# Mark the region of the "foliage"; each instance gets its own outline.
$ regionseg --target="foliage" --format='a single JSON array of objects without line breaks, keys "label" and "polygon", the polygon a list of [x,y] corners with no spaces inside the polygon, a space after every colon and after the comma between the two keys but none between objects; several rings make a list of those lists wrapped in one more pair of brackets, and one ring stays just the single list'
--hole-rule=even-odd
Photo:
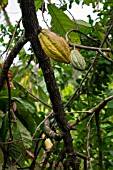
[{"label": "foliage", "polygon": [[[70,50],[74,49],[70,43],[70,42],[75,44],[75,45],[86,61],[86,69],[81,72],[73,69],[71,65],[57,62],[51,60],[51,64],[55,75],[56,80],[61,96],[63,105],[68,123],[77,130],[72,130],[71,133],[73,140],[73,144],[76,152],[85,155],[81,158],[79,154],[78,154],[80,166],[80,170],[85,169],[84,163],[87,158],[87,169],[103,169],[111,170],[113,165],[113,113],[113,63],[113,30],[112,26],[113,15],[112,11],[113,3],[109,0],[101,1],[94,1],[84,0],[82,5],[92,5],[95,14],[97,12],[97,17],[94,21],[89,14],[89,22],[80,20],[76,21],[76,15],[71,18],[65,13],[67,10],[71,9],[74,3],[81,4],[80,0],[59,1],[59,5],[48,0],[47,4],[43,4],[41,0],[35,0],[36,11],[42,10],[42,16],[46,10],[51,17],[51,30],[57,34],[59,34],[65,38],[66,33],[70,30],[75,29],[79,31],[69,33],[69,40]],[[14,88],[10,89],[7,88],[2,88],[0,95],[0,168],[5,168],[2,166],[6,166],[11,169],[31,167],[35,159],[36,163],[36,169],[54,169],[55,162],[60,156],[63,146],[63,140],[59,141],[52,137],[45,128],[44,120],[46,122],[45,118],[52,110],[50,98],[46,86],[42,71],[30,45],[27,50],[23,47],[18,53],[17,58],[17,62],[10,67],[13,75],[13,80]],[[0,38],[1,48],[0,52],[1,56],[8,55],[24,32],[24,30],[17,21],[16,27],[11,24],[6,27],[3,23],[0,26],[1,31]],[[53,114],[49,119],[49,127],[56,133],[60,133],[59,127],[55,120]],[[66,158],[58,164],[58,169],[62,169]],[[1,8],[6,3],[7,5],[7,1],[0,1]],[[81,48],[84,46],[89,47],[93,47],[93,50],[89,48]],[[102,9],[99,9],[99,2],[102,4]],[[104,48],[104,51],[99,51],[99,48]],[[108,48],[112,50],[108,52]],[[5,163],[5,155],[7,159]],[[0,61],[3,61],[2,56]],[[11,90],[11,99],[10,96],[10,91]]]}]

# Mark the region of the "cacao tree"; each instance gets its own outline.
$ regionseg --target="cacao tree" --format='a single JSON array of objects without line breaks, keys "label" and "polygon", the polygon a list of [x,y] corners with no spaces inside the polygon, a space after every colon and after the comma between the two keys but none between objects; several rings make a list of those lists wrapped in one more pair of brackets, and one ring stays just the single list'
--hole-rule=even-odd
[{"label": "cacao tree", "polygon": [[[39,170],[44,169],[51,170],[84,170],[101,170],[111,170],[113,166],[113,113],[113,34],[113,15],[112,10],[113,4],[110,0],[100,1],[92,1],[86,0],[82,1],[76,0],[50,1],[34,0],[20,0],[17,2],[21,11],[21,18],[15,25],[10,22],[10,18],[7,11],[8,0],[0,0],[0,8],[1,14],[4,18],[0,25],[1,32],[0,37],[0,156],[0,169],[4,170],[9,169],[13,170],[20,169]],[[75,4],[93,7],[93,13],[97,14],[96,18],[92,20],[92,15],[88,15],[88,21],[81,20],[77,20],[76,16],[72,15],[70,11]],[[39,24],[39,10],[42,14],[42,17],[47,28]],[[51,22],[49,27],[49,21],[45,19],[48,15],[51,16]],[[41,36],[45,28],[46,30],[45,38]]]}]

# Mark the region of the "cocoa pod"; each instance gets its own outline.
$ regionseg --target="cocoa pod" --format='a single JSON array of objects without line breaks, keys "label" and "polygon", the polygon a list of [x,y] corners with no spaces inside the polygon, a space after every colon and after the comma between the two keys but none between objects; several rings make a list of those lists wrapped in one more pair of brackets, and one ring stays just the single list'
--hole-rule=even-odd
[{"label": "cocoa pod", "polygon": [[73,51],[72,49],[70,54],[71,60],[71,65],[72,65],[74,69],[81,71],[85,70],[86,64],[86,63],[83,56],[82,56],[78,50],[74,49]]},{"label": "cocoa pod", "polygon": [[70,50],[68,44],[64,38],[60,36],[59,36],[47,29],[42,29],[41,33],[38,36],[39,40],[41,44],[42,48],[48,57],[49,57],[58,62],[61,62],[69,64],[71,62],[70,55]]}]

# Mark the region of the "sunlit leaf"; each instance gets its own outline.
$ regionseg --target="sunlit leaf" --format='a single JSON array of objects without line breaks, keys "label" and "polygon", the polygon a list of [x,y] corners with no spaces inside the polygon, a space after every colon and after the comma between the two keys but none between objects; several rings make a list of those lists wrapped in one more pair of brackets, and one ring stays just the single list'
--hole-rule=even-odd
[{"label": "sunlit leaf", "polygon": [[43,1],[41,0],[35,0],[36,11],[38,11],[39,8],[41,8]]},{"label": "sunlit leaf", "polygon": [[[65,37],[66,33],[70,30],[72,29],[76,29],[76,25],[63,11],[59,9],[53,4],[48,4],[48,9],[51,16],[52,17],[51,24],[52,28],[51,26],[52,31],[53,31],[59,34],[64,37]],[[76,34],[76,39],[77,39],[76,43],[79,44],[80,42],[80,40],[78,34]]]},{"label": "sunlit leaf", "polygon": [[91,27],[91,25],[87,22],[83,20],[76,20],[77,24],[80,25],[87,27]]}]

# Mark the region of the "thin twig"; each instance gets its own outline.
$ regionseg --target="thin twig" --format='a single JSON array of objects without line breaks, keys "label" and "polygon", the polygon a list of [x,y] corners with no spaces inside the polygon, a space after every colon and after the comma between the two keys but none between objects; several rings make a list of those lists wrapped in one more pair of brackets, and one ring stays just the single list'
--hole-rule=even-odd
[{"label": "thin twig", "polygon": [[[1,142],[0,140],[0,145],[5,145],[19,142],[24,141],[24,139],[19,139],[21,138],[14,140],[5,142]],[[43,140],[43,138],[38,138],[40,137],[36,138],[35,138],[31,140],[32,139],[26,139],[29,140],[29,142],[40,140]]]},{"label": "thin twig", "polygon": [[100,48],[101,51],[110,52],[113,50],[110,48],[101,48],[88,46],[80,45],[68,42],[70,46],[74,47],[75,45],[76,48],[88,50],[94,51],[98,51]]},{"label": "thin twig", "polygon": [[99,40],[95,39],[88,35],[84,33],[79,30],[69,30],[71,31],[67,32],[66,37],[67,43],[69,41],[68,38],[69,33],[72,32],[78,33],[83,35],[87,38],[97,43],[99,43]]},{"label": "thin twig", "polygon": [[17,82],[18,81],[12,80],[18,84],[18,86],[19,86],[24,89],[24,90],[38,101],[40,102],[51,109],[52,109],[52,106],[51,106],[47,103],[40,99],[34,95],[32,93],[19,83]]},{"label": "thin twig", "polygon": [[21,37],[20,38],[9,54],[7,58],[4,63],[1,74],[0,75],[0,92],[3,86],[4,80],[5,80],[8,73],[8,71],[10,67],[13,62],[14,59],[17,55],[21,49],[27,42],[28,41],[25,37],[25,35],[24,35]]},{"label": "thin twig", "polygon": [[16,32],[21,20],[21,17],[18,22],[15,26],[14,33],[13,31],[12,37],[9,41],[8,45],[6,49],[1,55],[2,58],[2,55],[6,52],[7,52],[6,55],[5,60],[6,60],[9,50],[10,47],[14,39]]},{"label": "thin twig", "polygon": [[36,162],[37,157],[42,147],[42,146],[44,143],[46,139],[46,136],[45,136],[40,146],[39,145],[39,148],[37,144],[35,150],[35,155],[33,156],[35,156],[30,166],[30,170],[34,170]]},{"label": "thin twig", "polygon": [[84,115],[80,118],[79,118],[73,122],[70,126],[76,126],[77,124],[85,119],[91,115],[95,112],[97,112],[97,111],[102,109],[106,106],[107,102],[111,101],[113,99],[113,95],[111,96],[109,96],[109,97],[105,99],[94,107],[85,113],[85,115]]},{"label": "thin twig", "polygon": [[22,155],[21,153],[13,164],[16,165],[19,160],[21,159]]},{"label": "thin twig", "polygon": [[76,152],[76,155],[81,158],[88,160],[89,158],[83,154],[78,152]]},{"label": "thin twig", "polygon": [[[109,34],[113,27],[113,24],[107,29],[106,34],[101,44],[101,46],[102,48],[104,44],[107,39]],[[101,49],[101,51],[102,51],[102,50]]]},{"label": "thin twig", "polygon": [[[88,38],[93,40],[95,39],[92,39],[92,38],[77,30],[70,30],[70,31],[66,33],[66,40],[70,46],[75,47],[81,49],[89,50],[94,51],[98,51],[100,49],[102,51],[110,52],[113,50],[110,48],[102,48],[103,44],[102,46],[103,43],[103,41],[100,47],[98,48],[99,47],[85,46],[76,44],[69,42],[68,36],[70,32],[79,32],[86,36]],[[107,36],[106,37],[107,39]]]},{"label": "thin twig", "polygon": [[40,128],[41,125],[53,114],[53,111],[51,111],[47,116],[37,127],[32,137],[32,139],[33,139],[36,133]]},{"label": "thin twig", "polygon": [[38,137],[40,138],[37,140],[34,152],[34,158],[30,166],[30,170],[34,168],[35,166],[35,164],[37,156],[37,151],[39,146],[39,142],[41,137],[43,133],[42,130]]},{"label": "thin twig", "polygon": [[21,17],[15,26],[14,32],[13,32],[11,40],[9,42],[6,54],[6,59],[11,45],[13,41],[18,27],[22,18],[23,17]]},{"label": "thin twig", "polygon": [[100,48],[98,51],[104,58],[113,63],[113,60],[111,58],[107,57],[107,55],[102,52]]},{"label": "thin twig", "polygon": [[66,114],[70,114],[77,113],[91,113],[88,111],[83,111],[85,110],[81,111],[78,111],[66,112]]},{"label": "thin twig", "polygon": [[4,16],[6,21],[7,26],[10,26],[11,24],[11,22],[7,12],[5,9],[6,8],[2,9],[3,11]]},{"label": "thin twig", "polygon": [[50,29],[49,25],[48,24],[45,19],[44,15],[45,3],[43,0],[42,9],[42,16],[43,20],[45,23],[48,29]]},{"label": "thin twig", "polygon": [[[75,24],[78,30],[78,25],[75,18],[74,17],[71,12],[67,9],[65,10],[71,15],[72,19]],[[59,0],[62,6],[63,5],[64,5],[62,1],[60,0]]]}]

